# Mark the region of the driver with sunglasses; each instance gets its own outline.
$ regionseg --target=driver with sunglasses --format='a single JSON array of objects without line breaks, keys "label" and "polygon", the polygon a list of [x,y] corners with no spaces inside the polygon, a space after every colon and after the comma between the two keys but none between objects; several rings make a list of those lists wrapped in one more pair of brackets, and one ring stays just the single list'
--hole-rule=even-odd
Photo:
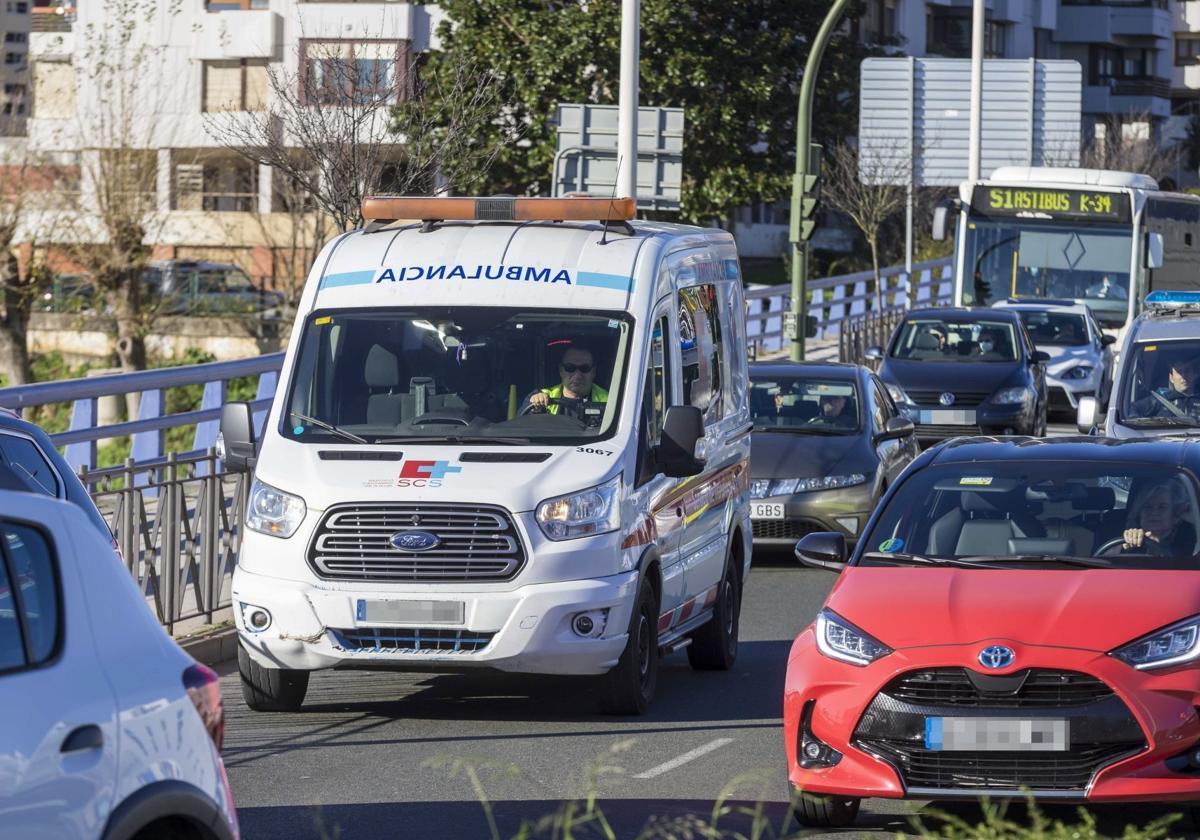
[{"label": "driver with sunglasses", "polygon": [[562,414],[573,417],[591,425],[599,425],[599,413],[585,412],[585,404],[590,403],[602,404],[608,402],[608,392],[594,382],[596,371],[593,353],[586,347],[572,345],[565,350],[559,363],[560,384],[540,389],[528,397],[528,411],[536,413]]}]

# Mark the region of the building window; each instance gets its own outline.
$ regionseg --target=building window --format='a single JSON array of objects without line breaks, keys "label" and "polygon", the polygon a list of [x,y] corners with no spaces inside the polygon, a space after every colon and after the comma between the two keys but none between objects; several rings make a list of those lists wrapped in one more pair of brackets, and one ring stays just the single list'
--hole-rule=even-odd
[{"label": "building window", "polygon": [[9,14],[27,14],[29,6],[27,2],[15,2],[11,0],[6,1],[6,9]]},{"label": "building window", "polygon": [[252,212],[257,208],[258,196],[258,165],[237,157],[220,156],[176,166],[176,210],[219,212]]},{"label": "building window", "polygon": [[242,59],[236,60],[203,62],[203,99],[202,110],[206,112],[235,111],[260,111],[265,109],[268,85],[268,67],[266,60]]},{"label": "building window", "polygon": [[5,65],[10,66],[20,65],[24,63],[25,59],[25,53],[7,52],[5,54]]},{"label": "building window", "polygon": [[206,0],[205,11],[214,12],[240,10],[264,10],[269,9],[269,0]]},{"label": "building window", "polygon": [[869,0],[862,19],[863,33],[865,38],[868,43],[882,44],[891,42],[896,37],[896,21],[898,0]]},{"label": "building window", "polygon": [[5,43],[28,43],[28,37],[27,33],[19,32],[9,32],[5,34]]},{"label": "building window", "polygon": [[[927,50],[930,54],[951,57],[969,57],[971,50],[971,13],[969,9],[944,9],[940,7],[927,7]],[[985,20],[984,43],[985,58],[1004,58],[1007,38],[1007,24]]]},{"label": "building window", "polygon": [[1057,58],[1057,50],[1056,45],[1053,41],[1053,31],[1048,29],[1034,28],[1034,57],[1040,59],[1050,59]]},{"label": "building window", "polygon": [[1200,57],[1200,38],[1196,37],[1189,37],[1177,35],[1175,42],[1175,66],[1183,66],[1197,64]]},{"label": "building window", "polygon": [[1092,46],[1090,52],[1090,83],[1094,85],[1105,84],[1114,79],[1143,79],[1152,77],[1155,63],[1154,50],[1139,48],[1125,48],[1101,46]]},{"label": "building window", "polygon": [[389,41],[301,41],[301,54],[305,104],[366,104],[378,102],[393,104],[399,99],[403,74],[401,62],[406,54],[407,42]]}]

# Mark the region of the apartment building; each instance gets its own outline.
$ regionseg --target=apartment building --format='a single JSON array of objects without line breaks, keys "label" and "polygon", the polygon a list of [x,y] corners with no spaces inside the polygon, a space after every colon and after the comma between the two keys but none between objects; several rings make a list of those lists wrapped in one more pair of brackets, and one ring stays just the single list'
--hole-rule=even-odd
[{"label": "apartment building", "polygon": [[[270,167],[253,164],[228,147],[230,132],[242,117],[266,112],[276,95],[270,80],[273,76],[297,87],[289,92],[306,106],[336,108],[366,93],[393,102],[404,94],[403,78],[414,54],[429,48],[436,8],[386,0],[182,0],[176,4],[149,0],[79,0],[78,8],[56,16],[57,26],[34,25],[29,49],[32,111],[26,125],[27,147],[54,158],[60,190],[69,194],[50,213],[77,205],[85,211],[98,205],[92,163],[114,146],[137,147],[155,173],[153,204],[165,220],[155,235],[157,257],[234,260],[270,286],[281,269],[277,251],[295,248],[300,226],[311,233],[312,217],[289,204],[277,174]],[[100,33],[132,24],[135,33],[126,71],[139,78],[114,80],[113,55],[97,48]],[[377,125],[373,140],[394,144],[399,140]],[[113,19],[132,4],[136,7],[133,21]],[[353,68],[353,81],[345,82],[345,67]],[[303,142],[284,136],[284,144]]]},{"label": "apartment building", "polygon": [[[1169,0],[990,0],[986,3],[985,52],[990,58],[1056,58],[1077,60],[1085,73],[1082,106],[1085,136],[1091,136],[1097,125],[1103,126],[1111,116],[1148,117],[1153,130],[1160,130],[1173,112],[1174,87],[1184,87],[1184,73],[1172,70],[1173,56],[1177,65],[1181,42],[1194,49],[1191,64],[1200,56],[1200,11],[1192,22],[1183,11],[1200,3]],[[969,57],[971,44],[971,0],[869,0],[861,36],[869,42],[887,45],[906,55]],[[1200,95],[1200,74],[1190,80],[1196,95]]]},{"label": "apartment building", "polygon": [[3,60],[0,64],[0,136],[18,136],[24,133],[29,104],[28,95],[29,41],[30,37],[32,0],[0,0],[0,48],[2,48]]}]

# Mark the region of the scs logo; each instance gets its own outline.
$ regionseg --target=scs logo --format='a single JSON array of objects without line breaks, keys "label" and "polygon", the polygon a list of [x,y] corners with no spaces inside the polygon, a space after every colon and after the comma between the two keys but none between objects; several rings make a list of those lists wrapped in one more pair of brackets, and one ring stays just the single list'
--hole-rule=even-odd
[{"label": "scs logo", "polygon": [[462,467],[455,465],[448,461],[427,461],[409,460],[402,463],[397,486],[418,488],[425,487],[433,488],[440,487],[448,476],[462,471]]}]

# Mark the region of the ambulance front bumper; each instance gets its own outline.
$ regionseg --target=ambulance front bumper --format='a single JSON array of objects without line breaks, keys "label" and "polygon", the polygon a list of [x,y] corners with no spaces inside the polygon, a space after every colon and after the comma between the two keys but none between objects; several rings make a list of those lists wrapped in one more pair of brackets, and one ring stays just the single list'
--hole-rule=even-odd
[{"label": "ambulance front bumper", "polygon": [[[625,647],[638,584],[637,570],[594,579],[535,583],[505,591],[454,592],[418,590],[404,591],[393,585],[329,581],[299,581],[252,573],[239,566],[233,578],[234,613],[240,639],[248,654],[265,667],[301,670],[340,668],[431,670],[482,667],[520,673],[588,675],[604,673],[614,667]],[[439,621],[381,621],[378,616],[408,611],[439,616]],[[582,612],[602,627],[585,636],[578,633],[573,621]]]}]

